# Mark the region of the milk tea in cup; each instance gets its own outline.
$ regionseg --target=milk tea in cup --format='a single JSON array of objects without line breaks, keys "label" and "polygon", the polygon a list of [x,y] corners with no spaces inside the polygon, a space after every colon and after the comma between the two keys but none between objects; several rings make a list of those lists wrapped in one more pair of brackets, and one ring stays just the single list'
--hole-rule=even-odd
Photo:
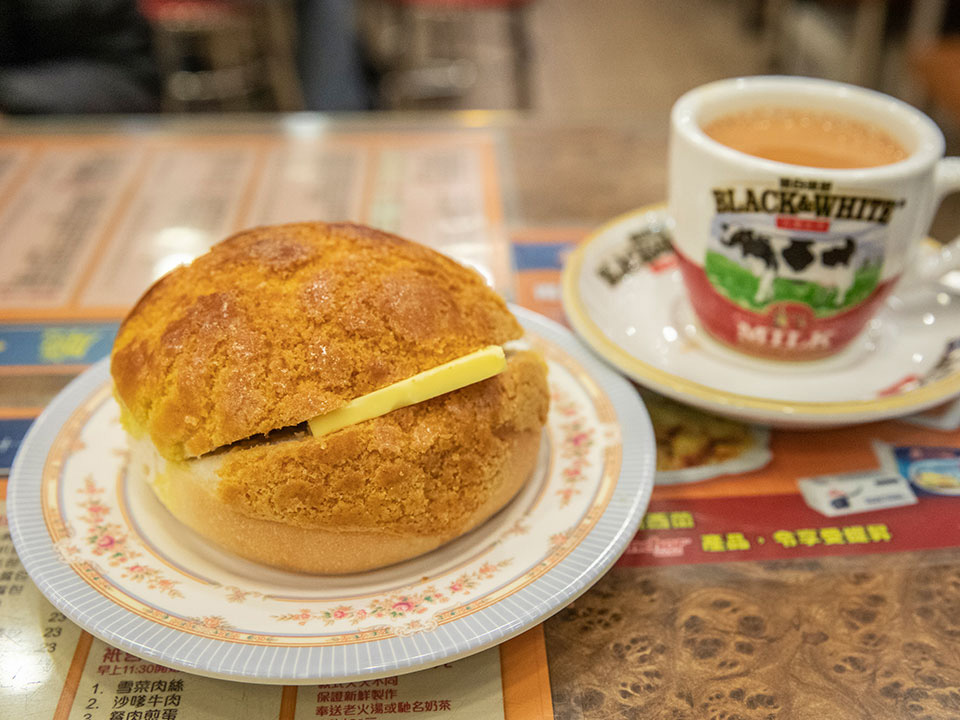
[{"label": "milk tea in cup", "polygon": [[935,124],[918,110],[880,93],[829,81],[786,77],[757,77],[721,81],[690,91],[675,104],[671,119],[668,207],[674,223],[674,243],[691,305],[701,325],[712,337],[743,353],[778,360],[812,360],[836,354],[853,340],[879,308],[911,260],[943,195],[960,188],[960,161],[943,158],[943,136]]},{"label": "milk tea in cup", "polygon": [[704,126],[703,131],[709,137],[726,146],[752,156],[788,164],[822,168],[846,169],[875,167],[899,162],[907,157],[907,152],[899,142],[883,129],[853,117],[835,112],[773,106],[762,106],[717,117]]}]

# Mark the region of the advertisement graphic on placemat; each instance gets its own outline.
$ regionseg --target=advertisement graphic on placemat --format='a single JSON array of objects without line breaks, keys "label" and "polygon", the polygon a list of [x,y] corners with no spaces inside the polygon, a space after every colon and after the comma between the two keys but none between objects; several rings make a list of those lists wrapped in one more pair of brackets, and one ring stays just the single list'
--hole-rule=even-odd
[{"label": "advertisement graphic on placemat", "polygon": [[921,497],[928,496],[960,496],[960,449],[954,448],[914,446],[900,446],[878,443],[875,448],[885,468],[898,474],[910,483],[915,493]]},{"label": "advertisement graphic on placemat", "polygon": [[562,306],[560,280],[560,274],[567,257],[576,245],[588,232],[588,228],[572,227],[568,228],[529,228],[516,231],[510,236],[515,274],[514,288],[517,303],[563,324],[567,322]]},{"label": "advertisement graphic on placemat", "polygon": [[44,368],[55,370],[84,367],[109,354],[120,323],[71,323],[51,322],[47,323],[0,324],[0,373],[16,368],[24,369],[29,368],[35,372]]},{"label": "advertisement graphic on placemat", "polygon": [[618,564],[622,567],[707,563],[750,560],[781,560],[960,547],[960,526],[955,521],[960,484],[960,432],[931,434],[894,421],[878,425],[809,433],[773,433],[771,440],[772,459],[765,467],[694,485],[656,488],[642,528]]}]

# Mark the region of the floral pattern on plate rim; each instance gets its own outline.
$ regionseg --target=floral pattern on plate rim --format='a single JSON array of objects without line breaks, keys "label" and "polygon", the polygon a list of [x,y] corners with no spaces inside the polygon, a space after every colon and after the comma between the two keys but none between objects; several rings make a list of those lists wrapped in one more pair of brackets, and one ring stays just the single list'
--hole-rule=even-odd
[{"label": "floral pattern on plate rim", "polygon": [[[325,626],[347,621],[353,626],[379,620],[388,622],[356,629],[338,636],[320,636],[321,644],[346,644],[430,630],[443,623],[487,607],[534,581],[572,551],[592,528],[609,501],[619,470],[620,434],[607,428],[603,467],[596,481],[597,493],[578,525],[549,537],[549,553],[527,571],[486,594],[456,604],[482,581],[491,579],[513,563],[511,558],[492,564],[484,560],[474,569],[462,570],[443,587],[414,585],[388,596],[373,599],[363,606],[332,603],[324,607],[302,608],[299,613],[272,615],[279,624],[304,626],[318,622]],[[288,645],[289,637],[238,630],[229,619],[218,615],[180,616],[152,606],[117,585],[97,562],[82,558],[83,553],[55,504],[57,493],[45,491],[43,504],[48,530],[62,559],[96,590],[135,614],[192,634],[242,643]],[[576,486],[589,477],[587,454],[596,441],[594,430],[598,421],[602,426],[614,419],[608,399],[589,377],[567,354],[538,339],[536,344],[550,360],[563,366],[586,393],[596,419],[592,428],[583,412],[577,413],[577,403],[552,387],[552,398],[560,421],[555,429],[562,433],[552,454],[564,486],[556,491],[564,505],[581,490]],[[44,473],[44,484],[59,485],[70,454],[84,445],[78,435],[110,391],[96,392],[65,424],[51,452]],[[172,597],[183,596],[175,581],[170,581],[162,572],[137,562],[120,579],[141,582]],[[243,604],[248,596],[264,598],[263,594],[234,586],[225,586],[228,602]],[[511,534],[522,535],[530,531],[523,516],[495,544]],[[88,533],[88,542],[101,543],[107,532]],[[96,514],[89,519],[102,520],[104,506],[98,498]],[[124,559],[133,559],[138,551],[128,548]],[[114,531],[112,546],[117,545],[121,533]],[[128,545],[128,536],[123,535],[122,546]],[[101,490],[90,480],[94,493]]]}]

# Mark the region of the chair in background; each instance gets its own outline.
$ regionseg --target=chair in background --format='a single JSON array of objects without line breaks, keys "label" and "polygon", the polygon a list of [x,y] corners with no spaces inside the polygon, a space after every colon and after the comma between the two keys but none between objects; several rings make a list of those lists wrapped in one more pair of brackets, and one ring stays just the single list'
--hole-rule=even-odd
[{"label": "chair in background", "polygon": [[211,110],[232,111],[261,110],[293,111],[303,108],[302,95],[294,63],[291,6],[286,0],[140,0],[140,10],[153,27],[155,48],[162,85],[162,108],[167,111]]},{"label": "chair in background", "polygon": [[960,129],[960,35],[946,36],[934,44],[919,51],[911,58],[911,64],[919,79],[928,102],[932,102],[936,107],[949,115],[955,129]]},{"label": "chair in background", "polygon": [[780,72],[823,77],[873,88],[879,87],[882,73],[886,22],[889,0],[765,0],[764,17],[764,50],[770,66]]},{"label": "chair in background", "polygon": [[914,0],[906,46],[909,65],[912,73],[907,79],[901,94],[907,100],[918,105],[932,105],[947,115],[955,131],[960,130],[960,34],[943,35],[942,30],[947,8],[947,0]]},{"label": "chair in background", "polygon": [[0,113],[25,114],[147,113],[159,109],[159,86],[151,44],[150,28],[138,10],[137,0],[112,0],[108,2],[91,2],[87,0],[0,0]]},{"label": "chair in background", "polygon": [[361,31],[371,58],[382,74],[381,103],[392,109],[528,108],[530,104],[530,47],[527,16],[532,0],[366,0],[361,7]]}]

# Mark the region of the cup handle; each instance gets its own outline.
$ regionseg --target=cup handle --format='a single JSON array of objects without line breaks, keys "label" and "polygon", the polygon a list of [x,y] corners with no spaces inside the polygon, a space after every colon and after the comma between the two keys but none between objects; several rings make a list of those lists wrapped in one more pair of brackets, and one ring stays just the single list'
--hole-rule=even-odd
[{"label": "cup handle", "polygon": [[[937,280],[950,271],[960,270],[960,236],[943,246],[937,254],[920,258],[912,273],[917,280],[926,281]],[[949,157],[941,160],[935,168],[934,177],[934,188],[935,200],[937,207],[946,195],[960,191],[960,157]]]}]

